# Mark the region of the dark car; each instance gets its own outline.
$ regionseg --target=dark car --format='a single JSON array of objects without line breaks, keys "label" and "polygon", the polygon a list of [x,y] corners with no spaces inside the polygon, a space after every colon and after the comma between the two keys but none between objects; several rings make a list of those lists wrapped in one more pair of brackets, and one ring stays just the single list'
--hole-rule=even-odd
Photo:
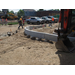
[{"label": "dark car", "polygon": [[45,16],[44,16],[40,18],[44,19],[45,23],[51,23],[52,21],[52,20]]},{"label": "dark car", "polygon": [[58,18],[56,18],[53,16],[46,16],[50,19],[54,18],[54,22],[57,23],[58,22]]}]

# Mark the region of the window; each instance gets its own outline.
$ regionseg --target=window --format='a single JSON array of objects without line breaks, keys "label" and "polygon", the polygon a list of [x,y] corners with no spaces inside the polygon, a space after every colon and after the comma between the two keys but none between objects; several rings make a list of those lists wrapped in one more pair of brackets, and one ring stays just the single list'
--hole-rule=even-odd
[{"label": "window", "polygon": [[75,9],[72,9],[72,14],[75,14]]},{"label": "window", "polygon": [[53,16],[49,16],[48,18],[55,18]]},{"label": "window", "polygon": [[38,16],[36,19],[40,19]]},{"label": "window", "polygon": [[46,18],[41,18],[44,19]]},{"label": "window", "polygon": [[48,17],[43,17],[43,19],[48,19]]},{"label": "window", "polygon": [[30,18],[34,20],[36,18]]},{"label": "window", "polygon": [[72,9],[72,14],[71,23],[75,23],[75,9]]}]

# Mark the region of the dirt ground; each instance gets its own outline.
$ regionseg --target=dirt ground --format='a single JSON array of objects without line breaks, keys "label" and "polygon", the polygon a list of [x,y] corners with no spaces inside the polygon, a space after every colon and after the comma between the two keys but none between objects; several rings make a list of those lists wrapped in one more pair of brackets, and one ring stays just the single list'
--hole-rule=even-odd
[{"label": "dirt ground", "polygon": [[[75,53],[70,53],[58,52],[58,51],[55,46],[55,42],[48,42],[41,40],[43,41],[31,40],[30,38],[26,38],[28,37],[24,35],[24,29],[20,29],[16,34],[9,37],[7,35],[4,39],[4,37],[1,37],[0,42],[0,65],[72,65],[74,64],[75,66]],[[18,26],[19,25],[14,25],[10,26],[0,26],[0,34],[6,33],[11,30],[12,31],[13,31],[17,30]],[[46,32],[50,32],[50,28],[48,26],[47,30],[45,27],[43,31],[43,27],[41,30],[40,29],[36,29],[36,31],[38,30],[42,31]]]},{"label": "dirt ground", "polygon": [[44,25],[42,28],[34,29],[32,30],[40,32],[49,33],[53,34],[54,30],[55,29],[59,27],[57,26],[61,26],[57,23],[53,24],[52,23],[52,27],[51,25],[50,27],[48,23],[45,28]]}]

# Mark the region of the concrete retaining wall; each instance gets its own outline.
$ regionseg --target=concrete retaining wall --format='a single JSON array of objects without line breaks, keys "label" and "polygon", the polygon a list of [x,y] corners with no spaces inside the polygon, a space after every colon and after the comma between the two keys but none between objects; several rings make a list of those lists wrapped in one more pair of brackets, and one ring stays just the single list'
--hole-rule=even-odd
[{"label": "concrete retaining wall", "polygon": [[[34,28],[35,29],[44,27],[42,26],[44,25],[40,25],[36,26],[29,26],[25,27],[25,31],[24,31],[26,35],[27,33],[27,36],[30,36],[36,38],[49,40],[54,41],[56,42],[57,40],[58,35],[56,34],[52,34],[40,32],[35,31],[31,30]],[[67,36],[70,40],[71,42],[75,41],[75,37],[72,36],[75,34],[75,32],[74,32],[72,33]],[[46,27],[46,25],[43,26]]]},{"label": "concrete retaining wall", "polygon": [[[35,37],[36,38],[49,40],[53,41],[57,41],[57,36],[59,35],[46,33],[34,31],[31,29],[35,28],[33,29],[38,28],[42,28],[44,26],[40,25],[37,25],[39,26],[29,26],[25,27],[25,31],[24,31],[26,35],[27,33],[27,36]],[[44,27],[46,26],[45,24]]]}]

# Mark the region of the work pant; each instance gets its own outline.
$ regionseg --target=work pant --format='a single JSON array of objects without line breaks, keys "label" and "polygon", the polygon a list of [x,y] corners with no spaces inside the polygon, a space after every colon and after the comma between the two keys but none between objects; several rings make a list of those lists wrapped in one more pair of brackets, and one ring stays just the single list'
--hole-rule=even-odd
[{"label": "work pant", "polygon": [[23,25],[21,24],[20,23],[18,29],[19,29],[21,25],[23,30]]},{"label": "work pant", "polygon": [[53,25],[51,24],[54,24],[54,21],[52,21],[49,25],[49,27]]},{"label": "work pant", "polygon": [[54,21],[52,21],[52,24],[54,24]]},{"label": "work pant", "polygon": [[6,24],[4,25],[7,25],[7,21],[3,22]]},{"label": "work pant", "polygon": [[54,23],[54,21],[51,22]]},{"label": "work pant", "polygon": [[5,22],[1,22],[2,26],[4,23]]}]

